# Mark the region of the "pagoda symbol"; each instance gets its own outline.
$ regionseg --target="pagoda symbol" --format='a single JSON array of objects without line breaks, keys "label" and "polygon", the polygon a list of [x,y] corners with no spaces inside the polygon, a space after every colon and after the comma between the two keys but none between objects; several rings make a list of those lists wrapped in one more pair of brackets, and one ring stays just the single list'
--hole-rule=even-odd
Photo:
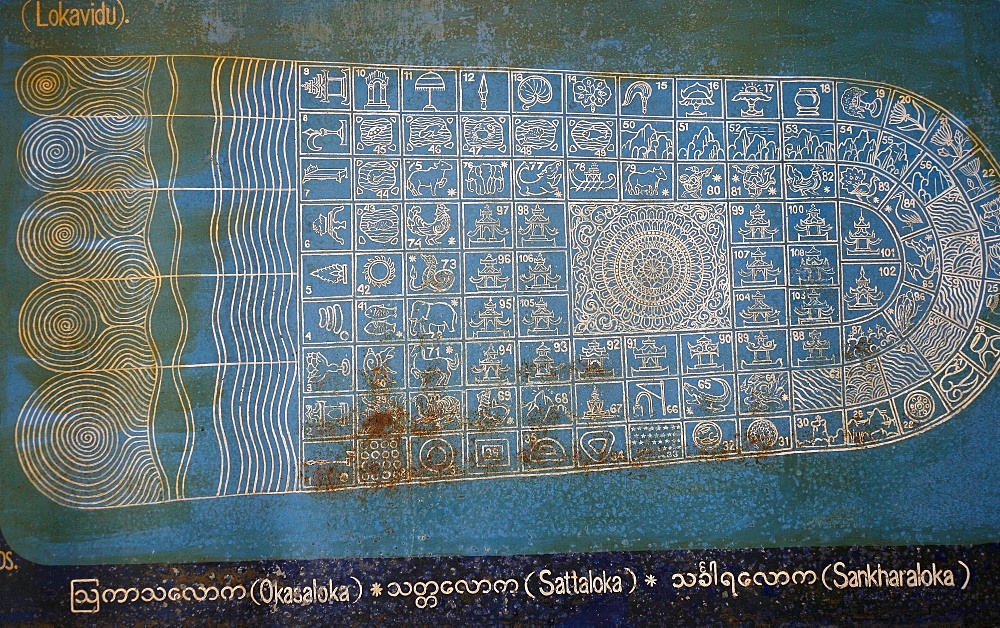
[{"label": "pagoda symbol", "polygon": [[522,322],[526,325],[529,332],[534,333],[554,333],[558,331],[558,325],[563,322],[562,317],[556,317],[555,313],[550,309],[546,301],[541,299],[529,299],[522,302],[523,307],[532,307],[532,311],[522,318]]},{"label": "pagoda symbol", "polygon": [[847,303],[847,308],[851,310],[875,310],[878,306],[878,302],[883,298],[884,294],[876,287],[871,286],[871,280],[867,278],[863,265],[856,280],[856,286],[848,289],[848,295],[844,298]]},{"label": "pagoda symbol", "polygon": [[834,356],[826,354],[832,347],[831,341],[823,338],[822,333],[818,330],[811,330],[808,334],[808,339],[801,342],[801,346],[809,355],[805,358],[798,358],[798,365],[811,365],[828,364],[834,361]]},{"label": "pagoda symbol", "polygon": [[620,404],[612,404],[609,408],[605,409],[605,402],[601,397],[597,387],[598,386],[594,386],[590,397],[587,403],[587,409],[584,413],[581,418],[585,420],[596,420],[609,419],[615,417],[620,410]]},{"label": "pagoda symbol", "polygon": [[518,233],[522,238],[522,243],[527,243],[533,245],[555,245],[555,237],[558,233],[558,229],[550,227],[550,219],[545,213],[544,208],[537,204],[530,209],[530,213],[524,221],[525,225],[518,228]]},{"label": "pagoda symbol", "polygon": [[820,299],[818,290],[813,289],[806,292],[806,298],[801,307],[794,308],[794,313],[799,316],[798,324],[827,323],[833,323],[832,315],[835,309],[825,301]]},{"label": "pagoda symbol", "polygon": [[614,375],[614,370],[605,366],[605,361],[610,359],[610,355],[606,347],[601,344],[596,340],[591,340],[588,344],[581,349],[580,354],[578,369],[581,376],[590,378],[607,377]]},{"label": "pagoda symbol", "polygon": [[669,366],[662,366],[660,361],[667,358],[667,347],[658,345],[653,337],[647,337],[636,347],[632,351],[634,357],[640,361],[640,366],[630,368],[634,372],[669,372]]},{"label": "pagoda symbol", "polygon": [[480,208],[479,217],[475,219],[474,223],[475,227],[472,231],[468,232],[470,243],[477,244],[495,244],[504,242],[504,237],[510,233],[509,229],[505,228],[490,205],[486,204]]},{"label": "pagoda symbol", "polygon": [[555,366],[555,361],[551,356],[551,348],[543,343],[536,348],[536,356],[530,362],[528,377],[531,379],[552,379],[556,377]]},{"label": "pagoda symbol", "polygon": [[498,311],[496,302],[493,298],[489,298],[484,302],[483,309],[477,313],[477,320],[468,322],[470,328],[474,329],[472,336],[477,339],[481,335],[497,335],[506,337],[511,334],[506,328],[511,322],[510,318],[505,319],[503,312]]},{"label": "pagoda symbol", "polygon": [[505,277],[502,269],[498,265],[500,260],[494,255],[491,252],[480,259],[480,266],[475,277],[470,278],[470,282],[476,285],[478,289],[483,290],[498,289],[505,289],[510,277]]},{"label": "pagoda symbol", "polygon": [[782,358],[774,359],[771,358],[771,353],[777,349],[777,342],[762,331],[759,331],[752,341],[748,340],[745,344],[747,350],[751,352],[753,356],[752,360],[748,363],[745,361],[741,360],[741,367],[745,368],[749,366],[753,367],[770,366],[782,367],[783,363]]},{"label": "pagoda symbol", "polygon": [[805,252],[796,270],[799,285],[836,285],[835,270],[826,257],[822,257],[822,252],[815,247],[809,247]]},{"label": "pagoda symbol", "polygon": [[765,302],[765,295],[758,290],[751,295],[751,304],[740,312],[740,316],[749,324],[776,324],[779,320],[780,311]]},{"label": "pagoda symbol", "polygon": [[795,227],[799,235],[800,240],[820,240],[829,241],[829,234],[833,229],[832,225],[828,225],[826,219],[819,215],[820,210],[812,203],[806,211],[807,216],[799,220]]},{"label": "pagoda symbol", "polygon": [[528,256],[532,265],[525,274],[519,276],[524,290],[542,290],[557,289],[561,276],[554,273],[543,255]]},{"label": "pagoda symbol", "polygon": [[689,342],[687,343],[690,359],[694,360],[694,364],[689,365],[688,368],[693,370],[712,369],[722,368],[714,359],[720,357],[719,343],[713,341],[704,334],[693,344]]},{"label": "pagoda symbol", "polygon": [[495,345],[491,344],[484,352],[483,356],[479,361],[478,365],[471,368],[472,372],[477,374],[475,381],[477,383],[489,383],[493,384],[509,382],[506,373],[510,370],[509,366],[504,364],[499,358],[499,352]]},{"label": "pagoda symbol", "polygon": [[744,278],[742,281],[743,285],[777,285],[781,270],[774,267],[774,262],[766,259],[766,252],[758,247],[751,253],[752,261],[747,262],[745,269],[739,271],[739,274]]},{"label": "pagoda symbol", "polygon": [[857,221],[854,222],[854,228],[848,235],[844,237],[844,242],[848,245],[846,251],[848,255],[865,255],[878,254],[877,250],[873,248],[883,241],[872,231],[870,223],[864,219],[863,209]]},{"label": "pagoda symbol", "polygon": [[744,221],[744,227],[738,230],[744,242],[774,242],[774,236],[778,233],[779,229],[771,229],[771,220],[765,217],[765,210],[761,208],[759,204],[755,204],[755,208],[750,211],[751,218]]}]

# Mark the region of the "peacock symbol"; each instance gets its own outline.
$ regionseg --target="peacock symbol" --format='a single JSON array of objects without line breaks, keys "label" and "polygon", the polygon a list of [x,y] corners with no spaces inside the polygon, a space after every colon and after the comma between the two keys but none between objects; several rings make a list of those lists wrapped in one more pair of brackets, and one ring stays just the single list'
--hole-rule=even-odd
[{"label": "peacock symbol", "polygon": [[454,284],[456,277],[454,272],[446,268],[439,268],[440,263],[436,256],[432,254],[419,254],[425,264],[425,269],[421,276],[419,285],[416,281],[416,270],[412,265],[409,270],[410,280],[410,286],[412,290],[417,291],[426,289],[435,292],[444,292],[450,289]]},{"label": "peacock symbol", "polygon": [[407,226],[413,234],[424,237],[424,243],[428,246],[441,245],[441,238],[449,232],[452,222],[447,204],[439,203],[435,207],[434,217],[431,222],[427,222],[421,215],[421,206],[415,205],[410,207],[406,221]]}]

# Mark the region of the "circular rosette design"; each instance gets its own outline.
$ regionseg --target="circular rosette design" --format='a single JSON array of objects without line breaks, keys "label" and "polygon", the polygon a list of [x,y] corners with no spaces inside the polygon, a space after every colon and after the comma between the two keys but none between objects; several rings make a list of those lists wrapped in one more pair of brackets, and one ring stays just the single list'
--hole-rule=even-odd
[{"label": "circular rosette design", "polygon": [[573,265],[575,294],[574,315],[578,331],[673,330],[729,326],[730,279],[726,264],[722,206],[702,205],[574,207],[576,238]]}]

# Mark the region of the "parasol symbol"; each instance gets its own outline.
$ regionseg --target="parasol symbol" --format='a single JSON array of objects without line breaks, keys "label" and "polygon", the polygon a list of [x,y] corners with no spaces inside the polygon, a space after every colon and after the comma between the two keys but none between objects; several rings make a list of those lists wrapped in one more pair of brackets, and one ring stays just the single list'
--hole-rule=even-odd
[{"label": "parasol symbol", "polygon": [[442,91],[446,90],[446,85],[441,75],[435,72],[426,72],[417,78],[414,84],[414,89],[427,91],[428,103],[423,109],[425,111],[437,111],[437,109],[433,104],[432,100],[434,91]]}]

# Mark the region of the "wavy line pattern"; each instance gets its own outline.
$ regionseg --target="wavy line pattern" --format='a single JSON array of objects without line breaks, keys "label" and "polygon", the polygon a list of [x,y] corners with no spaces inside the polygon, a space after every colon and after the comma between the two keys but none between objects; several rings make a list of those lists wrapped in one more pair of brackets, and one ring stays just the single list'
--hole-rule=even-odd
[{"label": "wavy line pattern", "polygon": [[[196,407],[210,403],[219,465],[216,495],[293,490],[298,480],[293,404],[296,381],[295,325],[291,318],[297,293],[293,244],[295,147],[293,63],[227,59],[215,64],[211,89],[214,129],[209,141],[214,193],[211,209],[190,204],[178,197],[177,184],[185,150],[176,118],[185,78],[174,57],[163,60],[170,86],[170,105],[157,128],[147,99],[155,58],[77,59],[42,57],[25,64],[17,78],[18,97],[25,108],[41,117],[26,128],[18,146],[19,167],[26,182],[43,193],[24,213],[18,225],[17,246],[28,268],[46,280],[31,293],[21,308],[18,332],[27,356],[56,374],[25,402],[18,424],[17,445],[22,467],[38,490],[61,504],[90,509],[192,497],[187,477],[206,450],[197,438]],[[190,387],[187,369],[199,367],[187,359],[191,315],[186,286],[203,276],[216,283],[211,318],[217,358],[209,361],[217,380],[209,394]],[[185,250],[207,240],[214,268],[186,274]],[[159,249],[169,273],[161,274],[152,242],[155,207],[162,213],[155,236],[173,238]],[[157,427],[160,406],[176,409],[180,422],[170,428]],[[187,223],[210,209],[209,233],[192,231]],[[153,170],[153,152],[170,155],[160,176]],[[161,355],[154,327],[173,318],[159,333],[170,348]],[[161,290],[169,285],[169,298],[161,299]]]}]

